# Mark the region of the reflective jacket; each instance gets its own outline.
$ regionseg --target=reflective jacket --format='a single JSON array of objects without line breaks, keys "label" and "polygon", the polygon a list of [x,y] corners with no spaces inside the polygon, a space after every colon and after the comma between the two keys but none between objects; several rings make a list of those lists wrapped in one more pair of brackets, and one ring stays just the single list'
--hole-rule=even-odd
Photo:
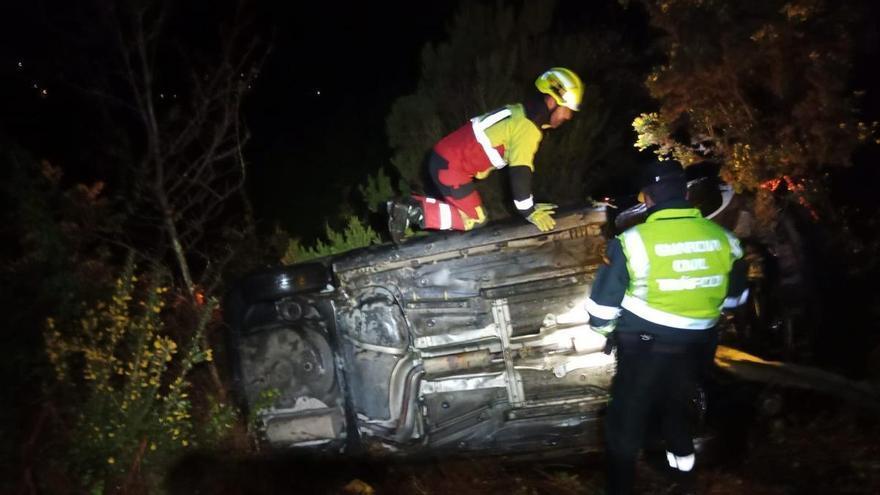
[{"label": "reflective jacket", "polygon": [[655,206],[645,223],[631,228],[610,242],[607,251],[608,264],[599,269],[586,307],[593,326],[603,326],[616,318],[618,331],[646,332],[667,337],[667,340],[686,341],[708,340],[707,331],[715,327],[722,309],[735,307],[745,302],[748,296],[744,265],[738,261],[743,257],[737,238],[717,224],[703,218],[698,210],[681,202]]},{"label": "reflective jacket", "polygon": [[[519,213],[526,216],[533,211],[534,203],[531,186],[534,169],[534,158],[542,139],[542,132],[536,123],[529,117],[523,104],[511,104],[471,119],[468,123],[441,139],[434,147],[434,152],[449,162],[440,179],[445,186],[456,187],[470,183],[475,179],[484,179],[494,170],[510,166],[510,182],[514,203]],[[541,109],[547,110],[542,104]]]},{"label": "reflective jacket", "polygon": [[534,171],[534,158],[542,138],[542,131],[526,116],[523,104],[511,104],[474,118],[462,127],[443,138],[435,145],[434,150],[449,162],[450,170],[460,173],[469,179],[485,177],[491,170],[503,168],[509,164],[516,166],[526,166]]}]

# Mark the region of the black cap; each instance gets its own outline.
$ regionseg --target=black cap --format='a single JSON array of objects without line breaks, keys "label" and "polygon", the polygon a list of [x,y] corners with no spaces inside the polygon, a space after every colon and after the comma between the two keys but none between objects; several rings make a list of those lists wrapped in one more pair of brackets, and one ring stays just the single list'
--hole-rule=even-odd
[{"label": "black cap", "polygon": [[640,190],[649,194],[655,203],[672,200],[684,200],[686,196],[687,179],[684,170],[679,162],[672,160],[658,161],[660,160],[646,164],[640,182]]}]

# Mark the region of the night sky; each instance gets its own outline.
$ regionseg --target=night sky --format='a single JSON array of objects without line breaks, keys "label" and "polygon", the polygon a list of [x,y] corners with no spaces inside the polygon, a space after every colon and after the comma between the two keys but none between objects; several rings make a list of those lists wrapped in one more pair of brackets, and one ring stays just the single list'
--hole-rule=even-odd
[{"label": "night sky", "polygon": [[[249,166],[248,186],[262,231],[269,231],[277,224],[308,239],[322,233],[325,220],[338,218],[340,205],[360,202],[356,187],[383,165],[391,170],[384,122],[395,99],[414,91],[419,77],[421,49],[428,43],[443,42],[458,1],[416,2],[398,0],[378,2],[252,2],[240,16],[255,35],[272,49],[245,103],[244,116],[252,137],[245,151]],[[94,106],[95,95],[89,93],[116,56],[113,38],[96,18],[110,4],[101,1],[68,3],[58,0],[39,0],[32,2],[5,2],[0,11],[0,95],[4,99],[0,135],[35,155],[63,168],[69,181],[106,180],[112,185],[118,164],[127,161],[108,145],[96,122],[118,122],[119,115],[101,115]],[[618,2],[585,2],[565,0],[558,2],[557,15],[563,29],[583,29],[592,25],[610,24],[632,36],[649,36],[637,9],[624,10]],[[216,38],[217,26],[233,15],[235,2],[197,0],[173,5],[179,10],[168,30],[193,46],[208,45]],[[175,94],[173,75],[165,84],[169,95]]]},{"label": "night sky", "polygon": [[[340,203],[351,200],[350,187],[389,162],[384,120],[394,99],[414,90],[418,78],[419,54],[425,43],[440,40],[456,6],[456,1],[430,2],[254,2],[244,14],[253,33],[272,48],[245,106],[245,117],[252,136],[245,153],[249,162],[249,187],[262,228],[278,222],[287,229],[313,235],[322,230],[324,212],[334,215]],[[84,3],[82,8],[53,0],[30,2],[5,2],[0,9],[0,88],[3,100],[0,134],[34,154],[64,168],[69,181],[107,179],[114,174],[105,161],[93,159],[101,150],[101,138],[91,125],[97,117],[83,82],[101,71],[101,66],[115,56],[112,40],[95,28],[94,12],[105,7],[103,2]],[[218,22],[231,15],[233,3],[195,1],[179,7],[186,13],[169,28],[194,44],[210,39]]]},{"label": "night sky", "polygon": [[454,1],[428,2],[319,2],[305,4],[282,2],[264,12],[274,33],[274,48],[260,76],[259,86],[248,105],[247,114],[254,137],[251,149],[251,188],[259,217],[278,219],[293,230],[298,222],[306,222],[305,231],[314,231],[324,221],[315,219],[317,211],[335,211],[338,203],[356,199],[349,189],[383,165],[389,164],[385,120],[394,99],[414,91],[418,77],[420,51],[425,43],[442,39],[445,27],[456,6]]}]

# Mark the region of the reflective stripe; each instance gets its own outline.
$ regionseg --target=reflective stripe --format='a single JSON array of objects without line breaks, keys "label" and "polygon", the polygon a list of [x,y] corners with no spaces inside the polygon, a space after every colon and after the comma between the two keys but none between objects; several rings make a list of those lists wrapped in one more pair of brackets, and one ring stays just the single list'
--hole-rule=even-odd
[{"label": "reflective stripe", "polygon": [[567,105],[569,109],[573,109],[577,108],[577,97],[573,91],[566,91],[562,96],[562,98]]},{"label": "reflective stripe", "polygon": [[670,467],[683,472],[688,472],[693,469],[695,462],[695,454],[691,454],[686,456],[677,456],[672,453],[667,451],[667,459]]},{"label": "reflective stripe", "polygon": [[604,320],[612,320],[617,318],[621,311],[619,307],[601,305],[597,303],[590,298],[588,298],[585,304],[587,312],[591,315]]},{"label": "reflective stripe", "polygon": [[498,169],[505,167],[507,163],[498,151],[492,145],[485,131],[489,127],[506,118],[511,115],[511,110],[506,108],[487,116],[481,120],[479,116],[471,119],[473,131],[476,139],[483,148],[492,165]]},{"label": "reflective stripe", "polygon": [[739,297],[726,297],[722,305],[722,308],[730,309],[731,308],[735,308],[742,305],[747,301],[749,294],[749,290],[750,289],[746,288]]},{"label": "reflective stripe", "polygon": [[630,229],[623,233],[623,239],[627,253],[627,258],[629,265],[633,272],[632,289],[632,293],[637,297],[643,298],[647,296],[647,281],[650,265],[647,250],[641,237],[636,229]]},{"label": "reflective stripe", "polygon": [[434,198],[429,197],[425,197],[425,201],[426,203],[430,203],[432,204],[437,202],[438,201]]},{"label": "reflective stripe", "polygon": [[710,318],[690,318],[670,313],[650,307],[645,301],[627,294],[624,296],[621,306],[639,317],[654,323],[671,327],[689,330],[702,330],[712,328],[718,322],[718,317]]},{"label": "reflective stripe", "polygon": [[519,210],[528,210],[534,206],[534,202],[533,195],[531,195],[526,199],[521,201],[514,199],[515,206]]},{"label": "reflective stripe", "polygon": [[738,239],[729,232],[725,231],[725,233],[729,242],[731,250],[731,254],[733,255],[735,259],[739,259],[743,257],[743,252]]},{"label": "reflective stripe", "polygon": [[575,111],[578,109],[577,98],[574,91],[570,89],[576,86],[575,82],[562,71],[554,71],[554,75],[559,79],[563,87],[561,96],[567,107]]},{"label": "reflective stripe", "polygon": [[443,203],[439,203],[440,223],[440,230],[447,230],[452,228],[452,213],[450,205]]},{"label": "reflective stripe", "polygon": [[551,73],[556,77],[563,83],[563,87],[565,88],[574,86],[574,81],[570,78],[568,76],[564,71],[555,70]]}]

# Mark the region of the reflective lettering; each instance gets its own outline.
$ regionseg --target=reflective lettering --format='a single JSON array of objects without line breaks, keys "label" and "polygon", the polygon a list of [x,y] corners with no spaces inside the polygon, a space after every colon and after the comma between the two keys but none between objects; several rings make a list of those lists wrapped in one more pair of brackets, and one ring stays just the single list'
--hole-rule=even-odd
[{"label": "reflective lettering", "polygon": [[672,265],[673,270],[680,273],[685,272],[701,270],[709,269],[706,261],[704,258],[698,258],[694,259],[677,259],[673,260]]},{"label": "reflective lettering", "polygon": [[692,290],[702,288],[711,288],[721,286],[724,281],[724,276],[719,275],[714,276],[700,277],[683,277],[676,279],[657,279],[660,291],[673,291]]},{"label": "reflective lettering", "polygon": [[703,240],[673,243],[664,243],[656,244],[654,248],[655,252],[658,256],[673,256],[683,254],[702,253],[707,252],[722,251],[722,246],[719,240],[708,239],[710,240]]}]

